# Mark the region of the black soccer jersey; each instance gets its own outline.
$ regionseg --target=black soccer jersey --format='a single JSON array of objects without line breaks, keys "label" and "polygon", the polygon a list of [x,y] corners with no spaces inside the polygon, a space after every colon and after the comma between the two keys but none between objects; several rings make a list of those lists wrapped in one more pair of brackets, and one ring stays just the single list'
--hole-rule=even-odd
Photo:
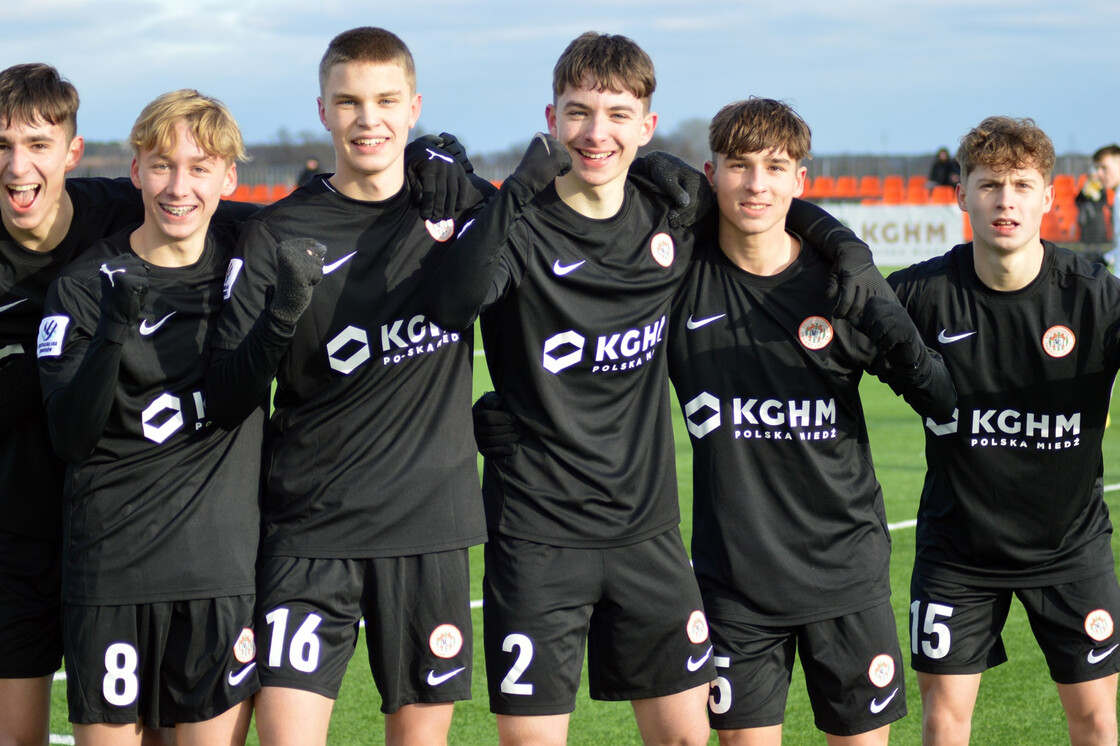
[{"label": "black soccer jersey", "polygon": [[406,186],[395,196],[382,202],[356,201],[340,195],[321,176],[246,222],[240,245],[244,260],[230,272],[231,299],[215,344],[230,351],[237,347],[261,315],[276,277],[276,246],[282,239],[312,237],[328,246],[322,279],[298,324],[278,369],[275,411],[268,429],[266,451],[267,481],[263,512],[262,552],[269,555],[334,558],[400,556],[447,550],[482,543],[485,534],[470,413],[473,337],[442,330],[425,318],[420,307],[428,282],[456,229],[451,222],[434,224],[421,219]]},{"label": "black soccer jersey", "polygon": [[[211,228],[203,255],[194,265],[178,268],[149,267],[149,288],[139,322],[122,344],[114,399],[101,435],[89,456],[70,466],[64,502],[64,599],[72,603],[105,605],[130,604],[254,593],[254,571],[259,529],[259,476],[263,415],[260,411],[232,433],[212,426],[207,416],[204,389],[211,340],[222,305],[223,281],[235,241],[233,226]],[[62,395],[81,365],[100,318],[100,264],[129,251],[129,229],[93,246],[80,262],[64,270],[50,290],[37,344],[45,400]],[[87,416],[83,411],[56,411],[53,417],[76,418]]]},{"label": "black soccer jersey", "polygon": [[1005,587],[1059,584],[1091,576],[1113,567],[1108,511],[1102,497],[1102,440],[1111,389],[1120,359],[1120,284],[1102,267],[1092,265],[1066,250],[1044,241],[1044,260],[1038,277],[1023,290],[997,293],[980,282],[974,270],[972,244],[958,245],[945,255],[894,273],[889,279],[929,345],[940,350],[959,392],[957,417],[946,423],[925,422],[927,472],[919,506],[916,562],[925,573],[953,580]]},{"label": "black soccer jersey", "polygon": [[675,301],[669,329],[669,371],[682,406],[693,449],[693,562],[709,615],[764,624],[803,624],[876,606],[888,597],[890,542],[879,484],[874,474],[858,386],[864,370],[878,369],[874,344],[844,320],[831,318],[833,302],[824,296],[829,266],[805,242],[793,264],[775,276],[755,276],[734,265],[714,242],[700,250]]},{"label": "black soccer jersey", "polygon": [[16,242],[0,222],[0,367],[14,376],[4,379],[2,397],[17,397],[2,409],[11,416],[0,422],[0,525],[14,533],[41,538],[59,537],[61,530],[61,497],[64,466],[54,455],[47,434],[38,385],[38,373],[34,363],[34,345],[49,285],[64,266],[95,242],[143,219],[140,192],[126,179],[75,178],[66,180],[65,188],[74,208],[70,229],[59,245],[49,252],[29,251]]},{"label": "black soccer jersey", "polygon": [[670,231],[666,219],[667,205],[627,184],[623,205],[615,216],[602,220],[587,219],[563,203],[551,185],[529,204],[509,235],[494,275],[495,301],[482,314],[482,330],[490,372],[496,388],[518,420],[523,435],[515,455],[485,462],[484,491],[491,531],[557,546],[606,547],[635,543],[679,524],[679,513],[665,348],[671,299],[691,258],[691,235]]}]

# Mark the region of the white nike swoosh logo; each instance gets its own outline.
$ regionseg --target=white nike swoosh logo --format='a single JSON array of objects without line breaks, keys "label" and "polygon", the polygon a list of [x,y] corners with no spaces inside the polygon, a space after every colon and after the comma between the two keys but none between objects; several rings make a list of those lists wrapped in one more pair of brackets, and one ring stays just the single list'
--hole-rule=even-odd
[{"label": "white nike swoosh logo", "polygon": [[465,667],[461,667],[440,675],[436,675],[434,670],[430,670],[427,676],[427,683],[431,686],[438,686],[465,670]]},{"label": "white nike swoosh logo", "polygon": [[872,700],[869,706],[869,709],[872,714],[880,714],[888,705],[898,693],[899,689],[895,688],[887,698],[881,702],[875,699]]},{"label": "white nike swoosh logo", "polygon": [[28,299],[24,298],[0,307],[0,314],[26,301]]},{"label": "white nike swoosh logo", "polygon": [[322,270],[324,275],[329,274],[333,272],[340,267],[354,256],[356,255],[356,251],[355,251],[329,264],[324,265]]},{"label": "white nike swoosh logo", "polygon": [[148,336],[157,331],[167,320],[177,313],[172,311],[153,325],[148,325],[148,321],[144,320],[141,322],[139,330],[141,335]]},{"label": "white nike swoosh logo", "polygon": [[255,666],[257,662],[253,661],[243,668],[235,675],[232,671],[228,673],[227,681],[230,686],[238,686],[248,675]]},{"label": "white nike swoosh logo", "polygon": [[1120,644],[1116,644],[1099,654],[1096,650],[1090,650],[1087,656],[1087,660],[1090,665],[1096,665],[1110,656],[1120,645]]},{"label": "white nike swoosh logo", "polygon": [[689,672],[696,672],[708,659],[712,652],[712,645],[708,649],[705,653],[699,660],[695,660],[690,656],[686,664],[686,666]]},{"label": "white nike swoosh logo", "polygon": [[694,330],[720,319],[725,317],[727,314],[720,314],[720,315],[698,320],[694,320],[691,315],[686,322],[686,328],[689,330]]},{"label": "white nike swoosh logo", "polygon": [[562,276],[571,272],[583,265],[586,260],[582,260],[573,264],[567,265],[561,265],[558,259],[554,263],[552,268],[555,274]]},{"label": "white nike swoosh logo", "polygon": [[938,341],[943,344],[948,344],[956,342],[977,334],[976,331],[967,332],[954,335],[948,335],[946,329],[942,329],[938,336]]}]

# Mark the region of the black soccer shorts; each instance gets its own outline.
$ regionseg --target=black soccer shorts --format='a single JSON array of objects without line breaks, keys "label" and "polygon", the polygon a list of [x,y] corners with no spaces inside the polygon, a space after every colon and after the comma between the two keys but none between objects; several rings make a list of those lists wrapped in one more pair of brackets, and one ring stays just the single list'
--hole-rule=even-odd
[{"label": "black soccer shorts", "polygon": [[63,604],[63,622],[70,721],[81,724],[105,723],[126,724],[141,721],[149,727],[163,727],[212,719],[254,695],[258,689],[256,645],[252,628],[254,596],[246,595],[209,599],[116,606],[87,606]]},{"label": "black soccer shorts", "polygon": [[458,550],[413,556],[350,560],[340,559],[265,557],[259,566],[257,628],[260,633],[262,686],[284,687],[313,692],[335,699],[356,645],[360,618],[365,617],[370,669],[382,699],[381,712],[394,714],[401,706],[418,703],[439,703],[470,699],[473,649],[470,610],[468,550]]},{"label": "black soccer shorts", "polygon": [[710,722],[716,730],[726,730],[771,726],[783,723],[795,654],[800,656],[817,729],[836,736],[848,736],[872,731],[899,719],[907,713],[901,653],[892,607],[888,601],[872,608],[821,621],[798,625],[770,626],[717,618],[710,619],[718,676],[709,699]]},{"label": "black soccer shorts", "polygon": [[29,538],[0,529],[0,659],[0,678],[31,678],[53,674],[62,665],[61,592],[61,567],[62,547],[60,541]]},{"label": "black soccer shorts", "polygon": [[930,577],[916,567],[911,580],[910,626],[912,667],[917,671],[935,674],[965,674],[980,673],[1008,660],[1001,635],[1009,612],[1012,594],[1023,603],[1033,632],[1046,659],[1052,679],[1058,684],[1071,684],[1098,679],[1120,671],[1120,640],[1114,621],[1120,613],[1120,586],[1113,571],[1090,578],[1053,586],[1019,589],[993,588]]},{"label": "black soccer shorts", "polygon": [[597,549],[556,547],[502,536],[492,537],[486,547],[486,572],[484,584],[484,626],[487,675],[492,712],[514,715],[564,714],[573,711],[587,642],[590,697],[601,700],[633,700],[671,695],[709,682],[715,678],[706,620],[695,580],[677,528],[630,546]]}]

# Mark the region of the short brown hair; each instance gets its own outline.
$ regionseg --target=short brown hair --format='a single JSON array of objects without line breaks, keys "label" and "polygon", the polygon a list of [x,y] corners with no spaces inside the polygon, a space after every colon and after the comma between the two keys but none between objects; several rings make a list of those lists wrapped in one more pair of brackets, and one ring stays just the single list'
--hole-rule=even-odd
[{"label": "short brown hair", "polygon": [[62,127],[71,139],[75,137],[77,128],[76,119],[79,103],[79,96],[74,86],[60,75],[55,67],[42,63],[26,63],[12,66],[0,72],[0,121],[9,126],[14,123],[24,123],[32,125],[45,123]]},{"label": "short brown hair", "polygon": [[709,129],[709,146],[713,155],[720,154],[727,156],[766,151],[773,149],[783,150],[796,162],[809,156],[811,145],[811,128],[789,105],[773,99],[752,97],[724,106],[712,120]]},{"label": "short brown hair", "polygon": [[176,125],[181,121],[185,122],[199,148],[209,155],[225,159],[229,163],[248,160],[238,125],[226,107],[218,100],[201,94],[194,89],[182,89],[161,95],[148,104],[137,119],[130,133],[129,140],[135,152],[152,151],[163,154],[173,153],[178,148]]},{"label": "short brown hair", "polygon": [[1114,143],[1102,147],[1093,153],[1092,157],[1093,163],[1098,163],[1108,156],[1120,156],[1120,145]]},{"label": "short brown hair", "polygon": [[338,34],[329,44],[319,66],[319,79],[320,89],[322,93],[331,70],[335,65],[352,62],[399,64],[405,72],[406,78],[413,92],[416,88],[416,76],[414,60],[408,47],[398,36],[384,29],[373,27],[358,27]]},{"label": "short brown hair", "polygon": [[1049,183],[1055,162],[1055,152],[1051,139],[1029,118],[1016,119],[1004,116],[994,116],[987,118],[961,138],[957,158],[960,164],[963,178],[967,179],[969,173],[981,166],[997,170],[1036,168],[1041,172],[1045,181]]},{"label": "short brown hair", "polygon": [[559,98],[567,88],[579,88],[584,86],[587,78],[598,91],[628,92],[648,104],[656,86],[656,78],[652,60],[634,41],[624,36],[603,34],[588,31],[572,41],[561,55],[554,68],[553,77],[554,100]]}]

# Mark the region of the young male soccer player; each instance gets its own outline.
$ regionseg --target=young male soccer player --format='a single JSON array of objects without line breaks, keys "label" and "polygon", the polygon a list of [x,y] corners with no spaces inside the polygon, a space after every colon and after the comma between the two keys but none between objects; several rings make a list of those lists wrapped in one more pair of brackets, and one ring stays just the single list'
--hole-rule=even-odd
[{"label": "young male soccer player", "polygon": [[231,115],[220,103],[188,89],[159,96],[144,109],[129,135],[135,153],[130,176],[143,195],[144,221],[93,246],[51,285],[36,349],[54,449],[69,463],[64,515],[63,629],[70,713],[78,743],[140,743],[143,726],[175,726],[179,743],[243,743],[257,686],[253,632],[254,572],[259,522],[258,495],[263,409],[231,432],[212,427],[205,389],[209,345],[222,305],[223,283],[235,243],[235,223],[210,229],[220,199],[236,187],[236,161],[246,159],[240,133]]},{"label": "young male soccer player", "polygon": [[886,744],[891,722],[906,714],[901,655],[889,594],[890,542],[881,492],[874,473],[858,388],[865,369],[888,381],[923,414],[945,418],[954,410],[954,390],[946,368],[928,353],[907,313],[894,299],[874,298],[854,321],[835,318],[825,292],[829,267],[812,244],[787,229],[786,213],[803,188],[811,137],[809,126],[786,104],[754,98],[727,105],[709,126],[712,160],[704,165],[719,207],[717,239],[700,245],[674,304],[668,327],[669,371],[683,408],[693,447],[694,487],[692,557],[712,635],[717,677],[709,705],[721,744],[779,744],[795,651],[799,651],[817,724],[833,744]]},{"label": "young male soccer player", "polygon": [[141,219],[140,195],[128,180],[66,179],[81,158],[84,141],[76,134],[77,92],[53,67],[39,63],[14,65],[0,72],[0,265],[0,742],[41,746],[48,738],[51,679],[62,660],[60,593],[61,573],[61,501],[64,467],[51,450],[41,401],[34,346],[49,284],[66,264],[97,240]]},{"label": "young male soccer player", "polygon": [[1113,623],[1120,611],[1120,595],[1110,543],[1112,529],[1102,495],[1102,440],[1111,389],[1120,360],[1120,286],[1106,270],[1039,238],[1042,219],[1053,203],[1051,140],[1031,120],[991,117],[963,136],[958,156],[963,170],[957,200],[972,222],[974,240],[939,257],[893,274],[889,279],[928,343],[936,342],[958,391],[958,412],[948,420],[926,420],[927,472],[918,514],[916,559],[911,584],[911,653],[923,700],[923,737],[927,743],[962,744],[969,740],[972,713],[982,672],[1007,660],[1000,634],[1014,593],[1022,602],[1057,686],[1073,744],[1117,743],[1116,700],[1120,639]]},{"label": "young male soccer player", "polygon": [[[332,706],[357,639],[359,618],[365,617],[371,669],[383,701],[388,742],[434,744],[445,742],[454,702],[470,696],[472,647],[467,548],[486,539],[470,418],[472,338],[439,329],[424,317],[420,301],[459,221],[426,222],[414,204],[404,168],[405,142],[421,111],[412,57],[401,39],[380,28],[356,28],[334,37],[320,64],[320,118],[331,133],[338,167],[333,175],[319,177],[247,222],[241,241],[244,262],[231,273],[232,299],[214,344],[228,351],[216,366],[223,398],[259,397],[276,374],[277,394],[266,446],[267,473],[257,614],[262,691],[257,700],[258,731],[267,744],[325,743]],[[286,238],[311,236],[328,246],[321,282],[299,324],[285,323],[261,312],[276,277],[276,245]]]},{"label": "young male soccer player", "polygon": [[705,617],[680,533],[664,344],[670,301],[689,264],[694,233],[673,228],[663,198],[639,190],[626,179],[637,150],[651,138],[658,116],[649,109],[656,78],[650,58],[627,37],[586,33],[568,45],[554,69],[553,101],[545,111],[551,136],[534,138],[521,164],[476,222],[462,231],[449,258],[434,315],[456,329],[472,322],[480,307],[488,365],[499,393],[519,424],[521,443],[508,457],[487,459],[484,486],[490,532],[484,592],[485,642],[491,709],[497,713],[502,743],[563,743],[574,704],[587,640],[592,698],[632,701],[642,737],[648,742],[705,743],[709,732],[703,705],[714,673]]}]

